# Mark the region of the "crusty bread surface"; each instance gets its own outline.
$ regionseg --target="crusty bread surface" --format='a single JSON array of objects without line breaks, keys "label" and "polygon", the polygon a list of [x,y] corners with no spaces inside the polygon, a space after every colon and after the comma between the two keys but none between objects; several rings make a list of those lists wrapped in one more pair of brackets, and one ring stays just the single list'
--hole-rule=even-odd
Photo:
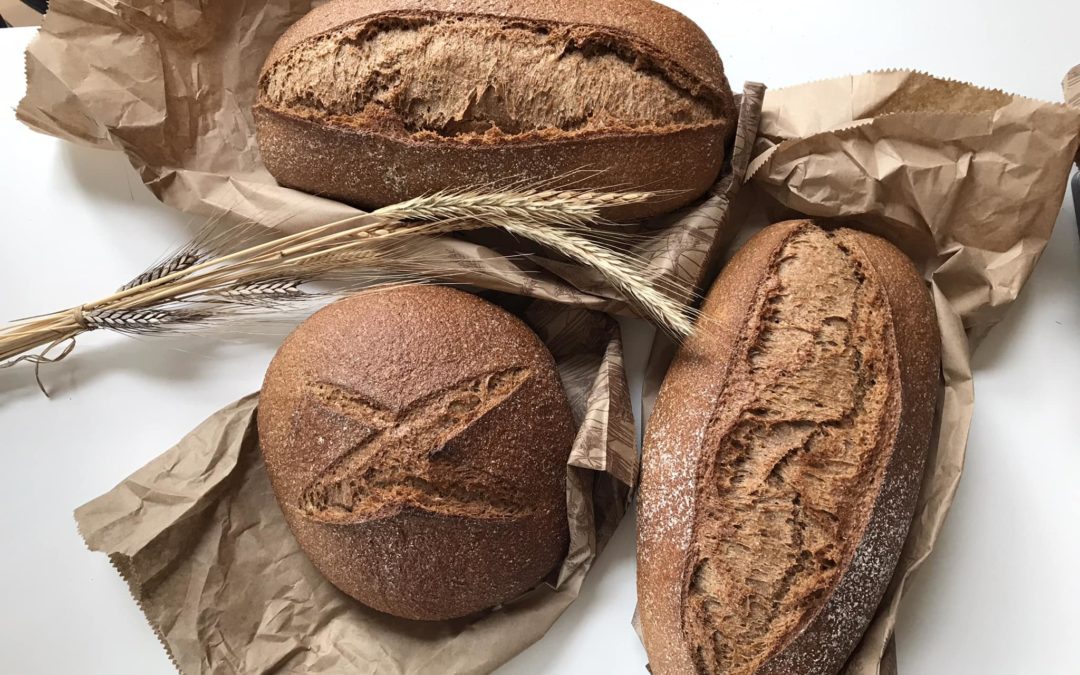
[{"label": "crusty bread surface", "polygon": [[639,508],[638,601],[653,674],[812,675],[837,673],[865,630],[890,579],[905,540],[918,495],[939,391],[940,343],[931,297],[913,264],[886,240],[854,230],[829,228],[806,220],[775,224],[757,235],[735,256],[709,294],[698,329],[679,354],[664,383],[647,430]]},{"label": "crusty bread surface", "polygon": [[723,163],[725,143],[735,124],[734,100],[715,49],[697,26],[677,12],[648,0],[558,1],[415,0],[335,0],[312,11],[283,35],[264,63],[254,115],[264,163],[281,184],[371,208],[382,206],[441,189],[500,184],[516,178],[538,183],[563,178],[582,188],[616,187],[668,191],[667,199],[620,209],[610,217],[639,218],[676,208],[695,200],[713,184]]},{"label": "crusty bread surface", "polygon": [[338,588],[375,609],[407,619],[434,620],[461,617],[513,599],[540,583],[565,554],[568,538],[565,485],[566,463],[575,433],[574,421],[550,353],[526,325],[500,308],[464,292],[436,286],[417,286],[365,293],[331,305],[307,320],[286,340],[267,372],[260,400],[258,422],[260,445],[274,492],[295,537],[314,565]]}]

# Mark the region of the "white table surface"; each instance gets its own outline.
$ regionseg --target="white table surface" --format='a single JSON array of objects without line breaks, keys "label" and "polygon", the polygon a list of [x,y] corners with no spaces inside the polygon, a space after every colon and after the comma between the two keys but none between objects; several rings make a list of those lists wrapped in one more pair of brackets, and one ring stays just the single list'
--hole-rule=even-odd
[{"label": "white table surface", "polygon": [[[1080,574],[1080,435],[1080,254],[1074,210],[1068,199],[1049,249],[1022,298],[975,356],[977,405],[966,473],[939,547],[912,586],[898,629],[901,675],[1080,674]],[[192,338],[143,341],[91,334],[64,363],[42,369],[54,399],[42,398],[27,367],[0,372],[0,530],[3,603],[0,613],[0,672],[27,675],[62,673],[153,675],[174,671],[106,557],[85,551],[71,513],[165,449],[216,409],[257,388],[279,338],[235,344]],[[734,84],[750,78],[778,86],[876,68],[907,66],[1045,99],[1060,100],[1059,80],[1080,58],[1080,3],[1055,1],[772,2],[768,4],[680,0],[670,3],[699,22],[717,43]],[[169,248],[187,238],[187,218],[155,202],[121,155],[71,146],[22,128],[11,113],[24,89],[21,51],[32,36],[30,28],[0,31],[0,320],[71,306],[113,288]],[[634,604],[633,518],[629,518],[596,565],[580,598],[542,641],[499,671],[504,674],[644,673],[645,655],[629,624]],[[638,388],[646,341],[643,331],[633,329],[629,345],[632,385]]]}]

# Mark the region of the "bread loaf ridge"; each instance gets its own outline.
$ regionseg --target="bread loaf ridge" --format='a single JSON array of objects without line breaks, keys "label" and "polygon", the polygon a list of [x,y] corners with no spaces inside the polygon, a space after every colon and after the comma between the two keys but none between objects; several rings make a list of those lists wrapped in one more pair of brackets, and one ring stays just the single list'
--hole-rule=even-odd
[{"label": "bread loaf ridge", "polygon": [[306,321],[287,339],[269,367],[260,399],[258,422],[260,444],[270,481],[291,530],[314,565],[339,589],[375,609],[408,619],[435,620],[461,617],[513,599],[540,583],[564,555],[568,540],[565,485],[567,460],[575,434],[574,420],[549,351],[521,321],[492,304],[462,292],[437,286],[417,286],[365,293],[329,306]]},{"label": "bread loaf ridge", "polygon": [[897,563],[917,500],[939,389],[940,341],[930,296],[914,265],[886,240],[850,229],[827,229],[806,220],[773,225],[756,236],[735,256],[709,294],[699,327],[680,353],[666,379],[647,429],[639,507],[639,603],[645,641],[654,674],[723,673],[727,675],[824,675],[839,672],[872,617]]},{"label": "bread loaf ridge", "polygon": [[263,162],[280,183],[373,208],[441,189],[506,182],[510,177],[546,182],[585,168],[604,172],[577,184],[587,188],[617,186],[678,192],[671,199],[623,210],[611,217],[638,218],[678,207],[696,199],[714,182],[723,162],[725,140],[735,127],[734,101],[718,55],[701,30],[681,14],[648,0],[521,2],[474,0],[336,0],[312,11],[284,34],[265,61],[254,112]]}]

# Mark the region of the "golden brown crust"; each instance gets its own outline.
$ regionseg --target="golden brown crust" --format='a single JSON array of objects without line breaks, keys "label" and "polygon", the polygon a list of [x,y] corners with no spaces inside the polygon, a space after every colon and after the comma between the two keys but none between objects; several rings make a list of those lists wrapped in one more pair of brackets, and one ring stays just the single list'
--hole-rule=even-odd
[{"label": "golden brown crust", "polygon": [[[669,370],[647,426],[638,499],[638,603],[644,638],[652,672],[657,675],[694,673],[694,665],[682,631],[683,576],[688,563],[694,509],[697,468],[701,442],[694,437],[703,432],[710,414],[722,392],[741,331],[753,308],[753,300],[772,259],[796,227],[793,222],[767,227],[737,253],[711,288],[701,312],[708,321],[708,330],[699,330],[687,341]],[[667,422],[684,411],[694,417],[695,423],[674,424]],[[668,437],[669,447],[683,452],[658,452],[661,437]]]},{"label": "golden brown crust", "polygon": [[[520,177],[539,182],[558,180],[582,169],[603,172],[589,177],[574,176],[575,185],[584,189],[618,187],[672,192],[671,198],[606,213],[610,219],[639,219],[676,209],[697,200],[715,181],[724,162],[725,145],[736,123],[736,108],[718,55],[702,31],[684,16],[649,0],[609,0],[602,3],[441,0],[437,2],[338,0],[313,10],[284,34],[266,60],[254,113],[263,163],[280,184],[336,199],[364,208],[376,208],[447,187],[498,184]],[[320,86],[316,95],[296,83],[310,82],[311,59],[346,58],[360,72],[382,60],[350,51],[351,57],[317,44],[330,40],[355,44],[391,25],[403,30],[448,17],[508,21],[524,34],[557,30],[561,38],[539,38],[556,58],[560,40],[618,51],[620,69],[607,62],[596,69],[596,77],[616,79],[571,81],[578,70],[551,75],[549,82],[560,82],[561,92],[538,92],[530,101],[526,91],[508,92],[490,83],[471,90],[459,82],[452,97],[444,86],[426,85],[418,100],[402,96],[400,83],[417,80],[394,69],[364,82],[384,83],[354,98],[347,90],[327,94]],[[634,88],[637,115],[629,120],[603,105],[580,101],[562,108],[556,104],[592,82],[609,102],[614,92]],[[485,116],[499,117],[499,96],[514,98],[519,106],[509,128]],[[479,24],[476,31],[490,30],[510,41],[522,39]],[[539,118],[530,118],[529,104],[547,109]],[[523,131],[513,128],[531,119],[538,126]],[[652,72],[659,81],[630,81]],[[434,34],[453,41],[453,29]],[[440,124],[430,127],[431,105]],[[421,72],[447,71],[444,65]],[[427,34],[417,44],[426,45],[432,34]],[[508,67],[532,69],[526,63]],[[447,53],[460,54],[460,44]],[[578,47],[586,55],[592,47]]]},{"label": "golden brown crust", "polygon": [[288,338],[267,372],[259,408],[260,444],[274,491],[295,536],[316,567],[342,591],[379,610],[409,619],[430,620],[460,617],[512,599],[539,583],[564,554],[568,536],[565,506],[565,465],[574,436],[573,419],[549,352],[523,323],[497,307],[465,293],[441,287],[419,286],[362,294],[319,311]]},{"label": "golden brown crust", "polygon": [[266,59],[268,65],[303,41],[344,25],[386,16],[418,14],[454,14],[468,16],[484,16],[569,25],[591,26],[624,34],[652,47],[719,97],[730,100],[732,95],[720,58],[705,33],[692,21],[677,11],[650,0],[609,0],[586,2],[573,0],[335,0],[317,8],[303,17],[283,34]]},{"label": "golden brown crust", "polygon": [[[824,234],[810,221],[794,221],[768,227],[737,254],[709,294],[702,325],[676,360],[663,387],[647,432],[639,510],[639,596],[642,624],[654,674],[705,673],[720,667],[731,673],[834,673],[841,667],[872,616],[899,556],[918,494],[938,390],[939,340],[932,306],[920,275],[903,255],[884,240],[848,229]],[[810,344],[799,330],[789,333],[783,312],[812,310],[815,294],[830,331],[840,323],[862,333],[854,380],[841,370],[834,379],[816,380],[830,396],[810,406],[799,386],[806,369],[794,371],[763,389],[760,380],[777,363],[809,363],[807,345],[849,358],[853,353],[820,335]],[[791,255],[809,255],[810,242],[852,269],[853,278],[840,279],[825,257],[811,260],[810,269],[820,262],[820,275],[792,275]],[[784,273],[789,283],[806,284],[789,304],[774,294]],[[828,462],[853,446],[860,458],[857,471]],[[759,527],[772,538],[792,530],[792,546],[753,542]],[[851,292],[849,320],[838,298],[835,318],[829,315],[829,293]],[[740,551],[749,550],[750,576],[761,574],[747,592]],[[840,408],[833,423],[816,416],[821,405]],[[766,502],[741,502],[740,490]],[[844,359],[826,357],[817,364],[840,365]],[[835,400],[852,398],[847,414]],[[773,459],[751,454],[778,450]],[[719,555],[717,566],[708,565],[708,555]],[[765,418],[770,432],[752,423]],[[740,633],[763,620],[759,630]],[[746,654],[747,634],[755,652]],[[773,335],[764,343],[750,336]]]},{"label": "golden brown crust", "polygon": [[636,220],[685,206],[710,188],[723,163],[724,135],[714,128],[694,128],[654,133],[595,134],[541,142],[468,145],[442,143],[436,139],[419,141],[356,129],[330,129],[310,121],[256,107],[255,112],[264,163],[282,185],[371,209],[455,186],[466,186],[505,183],[509,177],[528,175],[536,181],[555,179],[577,169],[605,169],[603,174],[590,180],[601,185],[623,185],[658,191],[677,191],[669,199],[612,210],[605,215],[612,220]]}]

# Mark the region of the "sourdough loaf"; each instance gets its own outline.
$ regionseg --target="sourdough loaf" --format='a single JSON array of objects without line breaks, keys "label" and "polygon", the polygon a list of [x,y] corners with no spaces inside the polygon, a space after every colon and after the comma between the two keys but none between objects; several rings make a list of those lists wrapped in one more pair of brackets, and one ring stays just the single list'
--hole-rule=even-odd
[{"label": "sourdough loaf", "polygon": [[416,286],[362,294],[329,306],[306,321],[286,340],[267,372],[258,410],[259,441],[271,483],[291,530],[314,565],[338,588],[375,609],[408,619],[433,620],[459,617],[511,600],[540,583],[565,554],[568,538],[565,485],[567,460],[576,428],[550,352],[522,322],[494,305],[462,292],[436,286]]},{"label": "sourdough loaf", "polygon": [[644,637],[654,674],[812,675],[837,673],[860,639],[893,573],[913,514],[929,444],[939,384],[940,343],[930,295],[912,263],[884,239],[849,229],[826,229],[806,220],[773,225],[755,237],[735,256],[709,294],[698,329],[679,354],[661,389],[646,435],[639,509],[639,604]]},{"label": "sourdough loaf", "polygon": [[[671,198],[609,214],[618,218],[638,218],[677,208],[696,199],[714,183],[724,159],[724,145],[735,124],[734,101],[719,57],[703,31],[682,15],[650,0],[335,0],[310,12],[282,36],[263,65],[254,117],[264,164],[281,184],[367,207],[378,207],[442,189],[497,184],[518,178],[536,182],[566,179],[583,188],[620,186],[673,192]],[[600,170],[602,174],[566,177],[579,169]]]}]

